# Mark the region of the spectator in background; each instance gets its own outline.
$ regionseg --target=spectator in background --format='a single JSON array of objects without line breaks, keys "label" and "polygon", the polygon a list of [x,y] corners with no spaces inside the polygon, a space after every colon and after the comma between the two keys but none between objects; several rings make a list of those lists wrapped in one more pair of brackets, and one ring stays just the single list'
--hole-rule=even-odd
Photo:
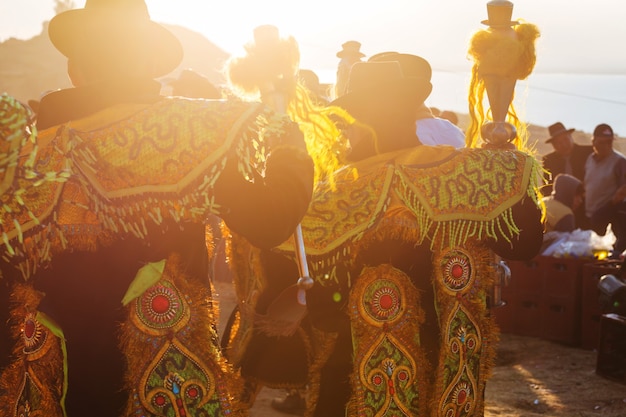
[{"label": "spectator in background", "polygon": [[585,203],[586,214],[589,219],[591,228],[600,235],[604,235],[609,223],[616,237],[612,257],[618,257],[626,248],[626,192],[626,157],[613,149],[614,133],[611,127],[607,124],[600,124],[594,129],[592,142],[593,152],[587,159],[585,166],[585,173],[584,184],[586,196]]},{"label": "spectator in background", "polygon": [[317,74],[313,71],[308,69],[300,69],[298,72],[298,77],[302,84],[308,89],[311,94],[312,98],[317,105],[325,106],[330,102],[324,90],[320,84],[319,78]]},{"label": "spectator in background", "polygon": [[583,183],[574,176],[567,174],[558,174],[555,179],[552,193],[542,199],[546,209],[546,217],[544,223],[544,232],[556,231],[561,232],[571,232],[577,228],[574,212],[578,207],[582,205],[584,198],[584,190]]},{"label": "spectator in background", "polygon": [[[549,126],[548,129],[550,136],[545,142],[551,144],[554,150],[543,157],[543,167],[546,171],[545,178],[547,184],[551,184],[558,174],[564,173],[572,175],[581,181],[585,180],[585,165],[588,157],[593,151],[592,146],[575,144],[572,134],[575,130],[574,128],[567,129],[560,121]],[[550,194],[551,188],[544,190],[544,195]]]},{"label": "spectator in background", "polygon": [[[423,102],[417,107],[416,114],[416,133],[421,143],[425,145],[450,145],[456,148],[463,148],[465,145],[465,136],[463,131],[448,120],[434,116],[432,109]],[[433,87],[430,83],[432,75],[432,70],[428,61],[421,57],[415,55],[392,52],[383,52],[372,56],[367,62],[376,62],[395,61],[399,63],[405,76],[411,78],[428,80],[430,87],[427,97]]]},{"label": "spectator in background", "polygon": [[[546,184],[541,189],[541,193],[545,196],[549,196],[552,192],[552,184],[557,175],[562,173],[572,175],[582,182],[584,182],[585,176],[585,165],[587,158],[593,151],[592,146],[586,145],[580,145],[574,142],[572,133],[576,130],[572,128],[568,129],[560,122],[556,122],[548,127],[550,137],[544,142],[553,145],[553,152],[544,155],[542,162],[544,170],[544,179]],[[587,229],[591,228],[585,210],[584,203],[574,210],[577,226],[582,229]]]},{"label": "spectator in background", "polygon": [[[448,119],[434,116],[426,104],[417,111],[416,132],[421,142],[426,145],[449,145],[457,148],[461,148],[465,147],[465,135],[462,130]],[[441,112],[442,115],[446,112]]]},{"label": "spectator in background", "polygon": [[335,89],[335,98],[338,98],[346,93],[348,78],[352,67],[355,63],[360,62],[365,55],[360,51],[361,43],[357,41],[351,40],[342,44],[342,51],[337,52],[336,56],[341,59],[338,65]]},{"label": "spectator in background", "polygon": [[459,122],[457,114],[454,112],[449,110],[445,110],[440,113],[438,117],[448,120],[455,125],[458,126],[458,122]]},{"label": "spectator in background", "polygon": [[178,78],[168,83],[168,85],[172,87],[172,96],[179,96],[193,98],[221,99],[222,95],[219,89],[214,85],[205,77],[192,69],[185,69],[179,74]]}]

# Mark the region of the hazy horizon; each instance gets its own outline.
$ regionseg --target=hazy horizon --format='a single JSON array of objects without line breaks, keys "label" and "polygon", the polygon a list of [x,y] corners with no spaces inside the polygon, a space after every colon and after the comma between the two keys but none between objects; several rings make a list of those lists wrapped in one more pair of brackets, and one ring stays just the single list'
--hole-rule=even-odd
[{"label": "hazy horizon", "polygon": [[[294,36],[300,46],[302,68],[335,68],[338,60],[335,55],[343,42],[353,39],[362,42],[361,51],[367,56],[383,51],[392,50],[420,55],[429,60],[434,69],[440,71],[464,71],[472,67],[467,57],[467,47],[472,34],[486,27],[480,22],[487,18],[486,1],[468,0],[449,0],[445,2],[430,0],[388,0],[383,4],[372,1],[320,0],[309,2],[293,0],[266,0],[262,2],[231,0],[209,6],[203,0],[146,0],[152,19],[158,22],[182,26],[202,34],[209,40],[230,54],[239,54],[244,44],[251,40],[253,27],[263,24],[275,24],[284,36]],[[536,73],[551,73],[626,74],[626,54],[620,53],[616,45],[626,40],[625,5],[620,0],[600,0],[590,3],[573,4],[565,0],[521,0],[514,3],[512,19],[536,24],[542,34],[536,43],[537,55]],[[0,42],[10,38],[28,39],[41,33],[43,23],[54,16],[54,0],[3,0],[0,6]],[[74,0],[75,7],[83,7],[85,0]]]},{"label": "hazy horizon", "polygon": [[[146,0],[153,21],[184,27],[198,33],[228,53],[238,55],[243,53],[243,46],[252,39],[252,29],[261,24],[275,24],[283,36],[293,36],[300,46],[301,58],[300,67],[317,70],[322,82],[333,83],[338,60],[335,54],[344,42],[351,39],[361,41],[361,50],[367,57],[379,52],[391,50],[419,55],[427,59],[435,72],[446,75],[435,80],[429,106],[442,92],[440,101],[455,111],[467,111],[467,91],[463,82],[470,77],[472,63],[467,57],[467,47],[472,34],[486,27],[480,23],[487,18],[486,1],[468,0],[449,0],[445,2],[430,0],[387,0],[382,7],[381,2],[322,0],[312,2],[273,0],[253,3],[236,0],[211,5],[211,12],[207,12],[207,2],[199,0]],[[626,6],[619,0],[602,0],[577,4],[563,0],[521,0],[514,3],[512,19],[526,21],[536,25],[542,34],[536,43],[537,63],[529,79],[519,81],[516,90],[516,108],[530,122],[546,126],[558,120],[574,128],[592,131],[596,123],[607,122],[620,132],[626,133],[626,56],[621,50],[626,36],[626,27],[623,23]],[[54,0],[0,0],[0,42],[9,38],[28,39],[41,33],[44,23],[54,16]],[[83,7],[85,0],[75,0],[75,7]],[[607,76],[597,83],[596,76]]]}]

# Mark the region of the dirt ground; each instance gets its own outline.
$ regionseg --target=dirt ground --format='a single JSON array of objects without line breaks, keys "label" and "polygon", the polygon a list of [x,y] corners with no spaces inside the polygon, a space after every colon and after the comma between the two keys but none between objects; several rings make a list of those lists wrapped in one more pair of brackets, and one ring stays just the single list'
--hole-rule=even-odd
[{"label": "dirt ground", "polygon": [[[493,375],[487,384],[485,417],[501,416],[506,417],[626,417],[626,385],[598,376],[595,371],[597,354],[595,351],[579,349],[539,339],[506,334],[502,334],[498,350],[497,363],[493,371]],[[250,413],[250,417],[278,417],[287,415],[272,409],[270,405],[272,398],[284,396],[283,390],[263,389]],[[221,312],[220,323],[224,323],[234,304],[234,294],[229,283],[217,282],[216,286]]]}]

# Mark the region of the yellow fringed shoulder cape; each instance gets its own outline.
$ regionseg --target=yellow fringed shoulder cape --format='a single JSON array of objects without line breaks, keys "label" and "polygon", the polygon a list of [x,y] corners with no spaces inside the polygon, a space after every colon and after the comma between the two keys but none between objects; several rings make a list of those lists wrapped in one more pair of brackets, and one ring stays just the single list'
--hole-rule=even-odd
[{"label": "yellow fringed shoulder cape", "polygon": [[[524,197],[529,197],[537,201],[538,162],[532,156],[518,151],[497,151],[477,149],[454,150],[450,147],[435,147],[422,146],[412,149],[378,156],[346,167],[339,171],[328,181],[318,185],[307,213],[301,223],[307,255],[313,259],[312,265],[335,263],[338,257],[346,255],[352,244],[371,231],[395,233],[399,230],[412,230],[416,244],[428,239],[432,247],[435,241],[450,247],[465,243],[470,236],[479,239],[487,237],[509,240],[519,233],[511,214],[512,207]],[[281,252],[294,253],[293,241],[287,241],[276,249]]]},{"label": "yellow fringed shoulder cape", "polygon": [[163,99],[152,105],[123,104],[106,109],[86,118],[41,131],[33,142],[4,141],[3,146],[9,150],[19,147],[19,153],[3,172],[0,216],[1,250],[5,258],[19,267],[24,277],[28,278],[38,266],[52,259],[53,254],[66,250],[94,250],[98,245],[110,243],[115,236],[128,235],[146,238],[150,224],[160,224],[167,220],[176,222],[191,221],[204,222],[208,213],[219,213],[219,208],[213,198],[212,190],[228,158],[236,158],[241,175],[250,178],[254,169],[263,165],[267,155],[262,132],[280,134],[288,119],[259,104],[234,101],[209,101],[172,98]]}]

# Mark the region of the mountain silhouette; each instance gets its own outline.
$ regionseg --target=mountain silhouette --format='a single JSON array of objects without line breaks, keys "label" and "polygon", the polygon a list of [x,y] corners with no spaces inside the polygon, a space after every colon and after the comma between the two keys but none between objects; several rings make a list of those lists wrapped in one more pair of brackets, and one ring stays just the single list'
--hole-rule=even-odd
[{"label": "mountain silhouette", "polygon": [[[52,44],[47,35],[47,21],[43,26],[42,33],[28,40],[20,40],[12,38],[0,43],[0,93],[6,93],[25,103],[29,100],[38,100],[42,94],[53,90],[71,87],[67,72],[66,59]],[[182,63],[171,73],[161,78],[162,83],[177,77],[179,72],[186,68],[190,68],[203,75],[216,85],[221,85],[226,81],[222,71],[225,62],[229,58],[229,54],[208,40],[201,34],[180,26],[164,24],[173,33],[177,36],[183,46],[184,56]]]}]

